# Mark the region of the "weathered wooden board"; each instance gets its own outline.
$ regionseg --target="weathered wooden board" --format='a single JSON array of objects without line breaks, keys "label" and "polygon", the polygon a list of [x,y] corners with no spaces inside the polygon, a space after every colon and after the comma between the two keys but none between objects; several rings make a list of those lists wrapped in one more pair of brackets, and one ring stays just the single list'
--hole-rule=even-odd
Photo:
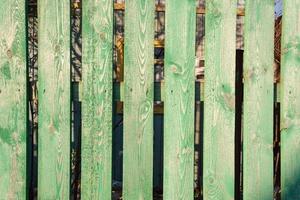
[{"label": "weathered wooden board", "polygon": [[243,194],[244,200],[263,199],[272,199],[273,195],[273,106],[274,101],[273,92],[274,88],[273,83],[274,39],[274,0],[253,0],[246,1],[245,18],[245,37],[244,60],[244,108],[243,131]]},{"label": "weathered wooden board", "polygon": [[235,153],[234,149],[235,137],[235,66],[236,44],[236,10],[237,0],[212,0],[206,2],[205,29],[205,76],[204,109],[204,133],[203,172],[204,180],[203,178],[204,199],[212,199],[217,200],[234,199],[234,163]]},{"label": "weathered wooden board", "polygon": [[69,199],[70,183],[70,118],[71,114],[70,109],[71,108],[70,99],[71,71],[70,64],[70,0],[38,0],[38,51],[39,57],[38,61],[39,71],[38,76],[39,80],[38,85],[39,113],[38,122],[39,124],[38,133],[38,199]]},{"label": "weathered wooden board", "polygon": [[113,67],[112,63],[113,47],[113,0],[104,0],[100,1],[94,0],[87,0],[83,2],[83,31],[82,40],[83,50],[82,58],[83,64],[82,68],[83,80],[83,97],[82,101],[83,105],[82,116],[83,121],[82,136],[82,154],[81,191],[82,199],[111,199],[111,187],[112,143],[112,75]]},{"label": "weathered wooden board", "polygon": [[190,1],[175,0],[166,2],[166,28],[165,32],[166,36],[165,45],[165,76],[164,129],[164,200],[185,199],[193,199],[194,189],[194,119],[195,97],[195,49],[196,17],[196,2],[192,0]]},{"label": "weathered wooden board", "polygon": [[125,34],[124,61],[125,65],[124,70],[124,140],[123,148],[124,150],[123,159],[123,196],[125,200],[152,199],[153,165],[153,92],[154,84],[154,47],[153,43],[154,37],[154,24],[155,2],[151,0],[127,0],[125,14]]},{"label": "weathered wooden board", "polygon": [[300,199],[300,61],[299,57],[300,49],[300,1],[296,0],[285,0],[284,3],[282,37],[282,52],[281,75],[281,183],[282,199]]},{"label": "weathered wooden board", "polygon": [[1,1],[0,14],[0,199],[26,199],[26,131],[27,123],[26,82],[26,33],[25,2],[21,0],[10,0],[8,1]]}]

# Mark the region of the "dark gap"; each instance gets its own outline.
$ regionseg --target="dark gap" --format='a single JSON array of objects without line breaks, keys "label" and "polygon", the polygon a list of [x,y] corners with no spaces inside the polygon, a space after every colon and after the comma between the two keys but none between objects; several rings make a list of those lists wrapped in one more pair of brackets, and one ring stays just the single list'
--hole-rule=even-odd
[{"label": "dark gap", "polygon": [[163,144],[164,140],[163,135],[164,115],[162,114],[154,114],[154,123],[153,121],[154,128],[154,132],[153,161],[153,198],[156,200],[162,200],[163,198]]},{"label": "dark gap", "polygon": [[[164,106],[162,98],[162,91],[161,84],[164,78],[164,43],[155,46],[154,51],[154,119],[153,126],[154,133],[153,131],[154,136],[153,145],[153,199],[158,200],[163,200],[163,161],[164,153],[163,155],[164,149],[163,151],[164,145],[164,114],[158,111],[158,106],[163,112]],[[164,40],[165,30],[165,13],[155,11],[155,27],[154,40],[156,41],[160,40]],[[160,1],[156,1],[156,5],[164,5],[164,2]]]},{"label": "dark gap", "polygon": [[[194,199],[197,200],[202,200],[203,198],[203,122],[204,116],[203,118],[204,112],[203,113],[204,106],[204,102],[199,100],[200,101],[196,101],[195,108],[196,109],[195,116],[195,186]],[[199,88],[198,92],[201,89]]]},{"label": "dark gap", "polygon": [[[234,168],[235,176],[235,182],[234,191],[235,199],[239,200],[243,200],[243,99],[244,95],[243,80],[243,72],[244,40],[244,16],[237,16],[236,19],[236,75],[235,86],[236,96],[235,103],[236,107],[235,118],[235,144],[234,142],[235,148],[235,170]],[[242,9],[240,8],[245,8],[244,2],[239,0],[238,0],[237,4],[237,8]]]},{"label": "dark gap", "polygon": [[71,152],[71,189],[71,199],[80,199],[80,184],[81,176],[80,178],[81,172],[81,120],[81,103],[79,100],[77,95],[79,90],[79,84],[75,82],[73,83],[72,84],[72,131]]},{"label": "dark gap", "polygon": [[280,104],[279,102],[275,102],[274,105],[274,144],[273,148],[274,158],[274,182],[274,200],[280,200],[281,194],[280,174]]},{"label": "dark gap", "polygon": [[80,89],[79,85],[82,78],[82,56],[82,45],[81,41],[82,31],[82,19],[81,4],[81,0],[71,0],[70,15],[70,25],[71,31],[70,35],[71,43],[71,70],[70,70],[72,78],[71,87],[71,146],[70,157],[71,161],[70,166],[71,173],[70,182],[70,199],[80,199],[80,191],[81,169],[81,107],[81,102],[79,93]]},{"label": "dark gap", "polygon": [[[156,45],[154,49],[154,61],[155,59],[154,68],[154,124],[154,129],[153,164],[153,197],[155,200],[159,200],[163,199],[163,144],[164,140],[163,136],[164,114],[160,111],[164,111],[164,105],[162,99],[161,93],[162,91],[161,84],[164,78],[164,43],[159,43],[155,42]],[[165,29],[165,12],[155,12],[155,32],[154,37],[155,41],[164,41]],[[162,1],[158,0],[154,3],[157,5],[162,5],[166,4]]]},{"label": "dark gap", "polygon": [[236,50],[236,85],[235,83],[236,91],[236,98],[235,102],[236,106],[235,119],[235,199],[239,200],[243,199],[242,194],[242,188],[243,184],[242,179],[242,121],[243,89],[243,50]]},{"label": "dark gap", "polygon": [[[195,87],[195,109],[194,144],[194,174],[195,172],[194,179],[194,199],[199,200],[203,200],[203,130],[204,108],[204,103],[201,94],[203,94],[204,70],[205,61],[204,60],[204,48],[205,26],[205,15],[201,14],[196,14],[196,18],[195,49],[195,56],[196,60],[195,65],[195,78],[196,82]],[[205,8],[205,2],[202,0],[197,0],[197,8]]]},{"label": "dark gap", "polygon": [[[124,80],[124,68],[123,70],[124,62],[124,10],[114,10],[113,13],[113,71],[114,69],[113,78],[113,119],[112,142],[112,200],[118,200],[122,198],[122,191],[123,169],[123,102],[121,102],[121,84]],[[118,2],[117,0],[114,0],[114,4]]]},{"label": "dark gap", "polygon": [[28,163],[27,172],[28,178],[27,176],[28,199],[37,199],[38,163],[38,159],[37,155],[38,151],[37,147],[38,121],[38,101],[37,97],[38,93],[37,88],[37,83],[38,77],[37,68],[38,50],[37,52],[38,37],[37,30],[38,26],[37,5],[37,0],[28,0],[26,1],[27,35],[27,59],[28,64],[27,75],[27,79],[28,95],[27,97],[29,105],[28,113],[29,125],[28,123],[27,153]]},{"label": "dark gap", "polygon": [[114,101],[113,106],[114,106],[113,111],[113,133],[112,142],[113,140],[112,149],[112,199],[114,200],[121,199],[122,195],[122,185],[123,175],[122,177],[123,171],[123,164],[122,166],[123,160],[123,114],[117,112],[117,103],[118,102]]},{"label": "dark gap", "polygon": [[[205,66],[204,55],[205,25],[205,14],[196,14],[196,26],[195,43],[196,41],[195,48],[195,56],[196,60],[195,65],[195,78],[196,82],[195,89],[195,127],[194,132],[195,130],[194,141],[194,164],[195,168],[194,183],[194,199],[199,200],[203,200],[203,134],[204,128],[203,130],[204,114],[204,104],[203,93],[203,89],[204,84],[203,83],[205,78],[204,76]],[[197,0],[196,8],[205,9],[205,0]]]},{"label": "dark gap", "polygon": [[[29,88],[29,68],[28,70],[30,60],[29,59],[29,12],[29,8],[28,1],[26,1],[25,4],[26,24],[26,102],[28,102],[28,106],[26,109],[26,134],[27,132],[26,139],[26,184],[26,190],[25,188],[26,194],[26,199],[29,199],[32,176],[31,168],[32,164],[32,149],[31,151],[32,146],[32,142],[31,125],[30,117],[29,113],[32,113],[31,106],[29,99],[31,95],[29,93],[30,89]],[[0,89],[0,93],[1,95],[1,91]]]},{"label": "dark gap", "polygon": [[281,43],[282,23],[282,16],[275,18],[275,22],[274,43],[274,61],[275,65],[274,74],[274,83],[275,81],[274,88],[274,121],[273,152],[274,161],[273,165],[274,179],[273,177],[274,185],[274,200],[280,200],[281,198],[281,182],[280,178],[281,176],[280,147],[280,105],[279,101],[278,101],[280,97],[278,96],[280,88],[279,86],[280,78],[281,53]]},{"label": "dark gap", "polygon": [[[199,159],[201,152],[200,143],[201,141],[200,136],[200,130],[201,126],[199,122],[200,120],[200,116],[201,108],[200,110],[201,102],[199,101],[197,101],[197,95],[195,98],[195,106],[194,119],[195,117],[194,124],[194,128],[195,132],[194,137],[194,175],[195,173],[194,180],[195,185],[194,190],[194,199],[200,199],[201,195],[200,183],[201,181],[200,172],[199,172],[201,168],[199,167],[200,165],[200,157]],[[196,86],[195,91],[196,94],[197,89],[200,89],[200,85],[200,83],[196,84],[197,85],[199,85],[198,87]]]}]

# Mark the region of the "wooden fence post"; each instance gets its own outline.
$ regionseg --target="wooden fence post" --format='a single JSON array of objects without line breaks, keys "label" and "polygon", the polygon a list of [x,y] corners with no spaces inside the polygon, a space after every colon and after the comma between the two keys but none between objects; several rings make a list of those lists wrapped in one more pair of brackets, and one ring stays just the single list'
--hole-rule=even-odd
[{"label": "wooden fence post", "polygon": [[111,199],[112,159],[112,92],[113,68],[112,64],[113,46],[113,0],[98,1],[94,0],[87,0],[83,2],[83,36],[82,34],[83,48],[82,56],[83,64],[82,68],[83,80],[83,95],[82,99],[83,103],[82,116],[82,146],[81,199]]},{"label": "wooden fence post", "polygon": [[39,54],[38,64],[39,68],[38,73],[38,97],[39,101],[38,132],[38,199],[69,199],[70,185],[70,157],[71,113],[70,88],[71,82],[70,49],[70,0],[38,0],[38,56]]},{"label": "wooden fence post", "polygon": [[235,150],[234,152],[235,136],[235,66],[236,44],[236,1],[220,0],[213,0],[206,3],[205,28],[205,77],[204,108],[204,133],[203,162],[203,181],[204,199],[216,199],[229,200],[234,199],[234,185],[235,181],[234,176]]},{"label": "wooden fence post", "polygon": [[125,23],[124,72],[124,127],[123,180],[123,195],[125,200],[152,199],[153,173],[153,107],[154,85],[154,31],[154,24],[155,2],[151,0],[126,0]]},{"label": "wooden fence post", "polygon": [[1,1],[0,14],[0,89],[0,199],[26,199],[27,192],[26,181],[26,151],[27,129],[27,87],[26,75],[27,71],[26,66],[26,21],[25,2],[21,0],[11,0],[7,1]]},{"label": "wooden fence post", "polygon": [[165,55],[165,79],[164,120],[164,200],[185,199],[194,199],[194,123],[195,101],[195,44],[196,22],[196,1],[192,0],[185,1],[179,0],[166,1]]},{"label": "wooden fence post", "polygon": [[290,199],[300,199],[300,138],[300,63],[299,55],[300,49],[300,14],[299,16],[300,8],[300,2],[296,0],[284,0],[283,11],[282,44],[281,83],[281,162],[281,188],[282,193],[281,196],[283,200]]},{"label": "wooden fence post", "polygon": [[273,116],[274,94],[273,78],[274,76],[273,70],[274,54],[274,0],[268,0],[262,1],[258,0],[246,1],[245,18],[245,35],[244,68],[244,90],[243,135],[243,196],[244,200],[262,199],[273,199]]}]

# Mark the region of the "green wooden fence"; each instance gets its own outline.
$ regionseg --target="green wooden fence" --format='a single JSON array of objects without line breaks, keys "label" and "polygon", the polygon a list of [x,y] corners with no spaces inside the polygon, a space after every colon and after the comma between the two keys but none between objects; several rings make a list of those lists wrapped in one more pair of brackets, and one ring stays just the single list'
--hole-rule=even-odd
[{"label": "green wooden fence", "polygon": [[[71,38],[70,31],[70,0],[38,0],[38,64],[39,68],[38,81],[39,116],[38,121],[38,199],[69,199],[70,194],[71,164],[71,72],[70,49]],[[204,118],[202,178],[203,199],[223,200],[240,199],[236,194],[237,174],[235,145],[236,129],[236,43],[236,30],[237,0],[206,0],[205,73],[203,98],[204,104]],[[164,103],[163,197],[167,200],[192,199],[194,198],[195,66],[196,0],[166,0],[165,13],[165,57],[162,99]],[[109,200],[112,196],[112,169],[113,67],[113,0],[82,0],[83,17],[82,22],[82,95],[81,188],[81,199],[100,199]],[[245,200],[264,200],[273,198],[273,120],[274,116],[273,107],[276,100],[273,81],[274,39],[274,0],[247,0],[245,8],[245,39],[243,80],[244,94],[242,122],[243,153],[242,178],[243,186],[242,195]],[[121,85],[122,100],[124,104],[123,199],[127,200],[144,199],[153,199],[154,89],[154,22],[155,0],[125,0],[125,18],[124,81]],[[29,192],[28,187],[30,159],[28,155],[28,135],[27,43],[26,0],[0,0],[0,199],[28,199]],[[284,0],[281,79],[280,90],[281,116],[281,199],[300,199],[300,26],[300,2],[296,0]]]}]

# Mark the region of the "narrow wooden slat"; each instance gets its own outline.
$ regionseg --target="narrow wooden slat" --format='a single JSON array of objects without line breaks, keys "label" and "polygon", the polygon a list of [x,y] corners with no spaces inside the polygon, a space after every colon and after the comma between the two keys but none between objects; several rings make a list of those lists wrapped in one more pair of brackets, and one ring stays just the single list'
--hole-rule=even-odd
[{"label": "narrow wooden slat", "polygon": [[236,41],[236,9],[237,1],[227,0],[211,0],[206,3],[206,8],[205,29],[206,33],[205,42],[205,66],[204,119],[204,133],[203,172],[204,180],[203,178],[204,199],[219,199],[225,200],[234,199],[234,165],[235,117],[235,63]]},{"label": "narrow wooden slat", "polygon": [[153,111],[154,65],[154,47],[153,43],[154,35],[154,24],[155,2],[147,0],[126,0],[125,23],[125,36],[124,63],[125,63],[124,72],[124,128],[123,181],[123,196],[125,200],[148,199],[152,199],[153,145]]},{"label": "narrow wooden slat", "polygon": [[112,69],[113,25],[113,0],[104,0],[100,1],[94,0],[87,0],[83,2],[83,33],[82,38],[83,44],[83,64],[82,68],[83,78],[83,104],[82,117],[83,121],[82,136],[82,154],[81,191],[81,199],[111,199],[111,187],[112,143]]},{"label": "narrow wooden slat", "polygon": [[166,29],[165,52],[165,76],[164,129],[164,200],[185,199],[193,199],[194,189],[194,119],[195,97],[195,42],[196,20],[196,5],[195,1],[190,1],[175,0],[166,2]]},{"label": "narrow wooden slat", "polygon": [[1,1],[0,14],[0,88],[0,199],[26,199],[26,126],[27,120],[26,85],[26,47],[25,2],[21,0],[15,0],[5,1]]},{"label": "narrow wooden slat", "polygon": [[300,131],[300,61],[299,57],[300,47],[300,2],[297,0],[285,0],[283,6],[283,19],[282,52],[281,75],[281,183],[282,199],[286,200],[291,199],[300,199]]},{"label": "narrow wooden slat", "polygon": [[38,60],[39,72],[38,76],[39,80],[38,86],[39,111],[38,124],[39,122],[38,135],[38,199],[69,199],[70,183],[70,114],[70,79],[71,75],[70,62],[70,0],[38,0],[38,14],[39,18],[38,27],[38,50],[39,58]]},{"label": "narrow wooden slat", "polygon": [[245,28],[244,69],[244,108],[243,131],[243,194],[244,200],[263,199],[272,199],[273,195],[273,107],[274,103],[273,90],[273,85],[274,37],[274,0],[253,0],[246,1]]}]

